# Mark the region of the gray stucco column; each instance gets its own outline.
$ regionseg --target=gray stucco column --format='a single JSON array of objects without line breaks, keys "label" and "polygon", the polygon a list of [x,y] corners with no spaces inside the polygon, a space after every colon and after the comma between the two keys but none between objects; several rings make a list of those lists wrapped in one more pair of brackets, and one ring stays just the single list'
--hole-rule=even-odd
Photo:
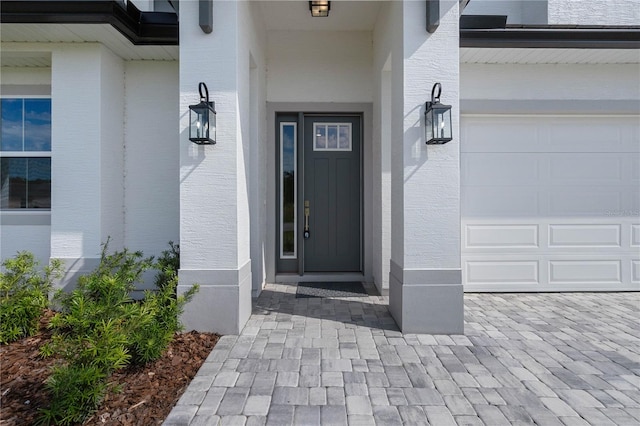
[{"label": "gray stucco column", "polygon": [[[402,79],[394,78],[392,82],[392,238],[389,299],[391,313],[404,333],[456,334],[463,332],[463,293],[460,264],[460,177],[459,154],[459,14],[457,1],[442,1],[440,26],[435,33],[429,34],[425,29],[425,1],[403,1],[401,5],[402,38],[394,41],[393,71],[402,70]],[[442,84],[442,102],[452,105],[453,134],[454,140],[444,145],[424,145],[424,104],[430,97],[431,89],[436,81]],[[396,51],[404,53],[396,56]]]}]

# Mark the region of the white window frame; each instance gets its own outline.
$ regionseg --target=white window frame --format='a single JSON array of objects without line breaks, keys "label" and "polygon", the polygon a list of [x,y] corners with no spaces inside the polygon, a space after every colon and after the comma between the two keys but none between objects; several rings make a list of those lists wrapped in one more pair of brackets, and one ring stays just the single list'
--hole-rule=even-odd
[{"label": "white window frame", "polygon": [[[326,151],[347,152],[351,152],[353,149],[353,142],[352,123],[338,122],[340,123],[318,122],[313,122],[313,151]],[[317,131],[318,127],[325,127],[325,135],[327,146],[328,144],[328,126],[337,126],[338,132],[338,148],[318,148],[316,143]],[[339,148],[340,126],[344,126],[348,127],[349,143],[349,148]]]},{"label": "white window frame", "polygon": [[[297,242],[298,238],[297,231],[298,224],[297,205],[297,179],[297,122],[280,122],[280,163],[279,178],[280,192],[279,203],[280,219],[280,230],[279,234],[280,242],[280,259],[297,259]],[[284,207],[283,203],[284,181],[284,126],[293,126],[294,133],[293,142],[293,154],[294,160],[293,164],[294,180],[294,238],[294,250],[292,255],[290,254],[285,255],[283,247],[284,247]]]},{"label": "white window frame", "polygon": [[[4,151],[0,150],[0,158],[48,158],[52,159],[52,150],[46,151]],[[3,214],[15,214],[19,213],[28,214],[41,212],[50,212],[52,208],[12,208],[10,209],[0,209]],[[48,99],[51,101],[52,97],[49,95],[22,95],[16,94],[14,95],[4,95],[0,96],[0,99]],[[24,115],[23,113],[22,132],[22,142],[24,148]]]}]

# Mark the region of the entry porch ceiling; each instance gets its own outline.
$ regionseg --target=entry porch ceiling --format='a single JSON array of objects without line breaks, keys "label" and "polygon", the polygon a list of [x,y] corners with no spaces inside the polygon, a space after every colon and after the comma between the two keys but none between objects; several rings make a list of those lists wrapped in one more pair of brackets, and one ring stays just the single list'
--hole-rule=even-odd
[{"label": "entry porch ceiling", "polygon": [[304,31],[372,31],[383,1],[344,1],[340,0],[331,2],[331,9],[328,17],[317,18],[311,17],[308,1],[291,0],[287,1],[259,1],[260,13],[264,21],[267,30]]},{"label": "entry porch ceiling", "polygon": [[559,48],[555,49],[545,48],[536,49],[518,48],[460,48],[460,63],[510,64],[636,64],[640,63],[640,49],[575,49]]},{"label": "entry porch ceiling", "polygon": [[[134,45],[110,24],[45,24],[3,23],[0,28],[0,39],[3,43],[2,56],[2,66],[38,66],[36,65],[29,65],[14,55],[5,56],[5,51],[18,50],[19,46],[11,47],[10,43],[73,43],[100,42],[116,54],[126,60],[177,60],[179,56],[179,46]],[[47,66],[40,61],[41,66]]]}]

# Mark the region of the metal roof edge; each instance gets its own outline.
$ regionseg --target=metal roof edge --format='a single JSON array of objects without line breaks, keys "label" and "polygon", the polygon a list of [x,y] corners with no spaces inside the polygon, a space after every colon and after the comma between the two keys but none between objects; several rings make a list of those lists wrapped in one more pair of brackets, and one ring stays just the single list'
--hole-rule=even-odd
[{"label": "metal roof edge", "polygon": [[135,45],[178,45],[178,38],[179,32],[177,14],[162,12],[141,12],[133,3],[129,2],[126,7],[114,0],[73,1],[13,0],[9,1],[3,0],[0,6],[0,20],[3,24],[18,23],[65,24],[107,24],[111,25]]},{"label": "metal roof edge", "polygon": [[503,29],[460,29],[460,47],[499,48],[568,48],[591,49],[640,49],[640,27],[595,27],[565,26],[509,26]]}]

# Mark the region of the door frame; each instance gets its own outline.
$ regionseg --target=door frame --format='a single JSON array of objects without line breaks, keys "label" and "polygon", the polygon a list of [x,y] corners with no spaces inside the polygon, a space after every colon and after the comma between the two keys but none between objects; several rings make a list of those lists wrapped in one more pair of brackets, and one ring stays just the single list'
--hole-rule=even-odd
[{"label": "door frame", "polygon": [[[281,103],[267,102],[267,119],[268,123],[267,148],[268,155],[267,162],[268,175],[267,190],[267,229],[275,230],[266,232],[265,263],[267,282],[275,282],[277,274],[288,281],[297,281],[303,277],[309,278],[319,273],[304,274],[303,253],[304,247],[298,246],[298,272],[279,273],[277,267],[279,256],[279,219],[276,215],[279,201],[276,187],[279,183],[279,152],[276,148],[280,145],[276,138],[277,114],[298,114],[298,122],[302,123],[304,116],[359,116],[361,135],[360,174],[361,200],[360,204],[361,228],[361,238],[360,263],[362,280],[372,281],[372,250],[367,250],[373,241],[372,234],[372,215],[366,213],[371,210],[373,196],[372,171],[372,129],[373,107],[372,103]],[[299,185],[297,195],[298,235],[302,236],[304,213],[302,185]],[[304,179],[302,159],[303,154],[302,149],[297,149],[299,179]],[[298,142],[300,147],[303,135],[303,125],[298,124]],[[353,277],[355,273],[344,273],[344,275]],[[337,274],[331,274],[333,278]]]}]

